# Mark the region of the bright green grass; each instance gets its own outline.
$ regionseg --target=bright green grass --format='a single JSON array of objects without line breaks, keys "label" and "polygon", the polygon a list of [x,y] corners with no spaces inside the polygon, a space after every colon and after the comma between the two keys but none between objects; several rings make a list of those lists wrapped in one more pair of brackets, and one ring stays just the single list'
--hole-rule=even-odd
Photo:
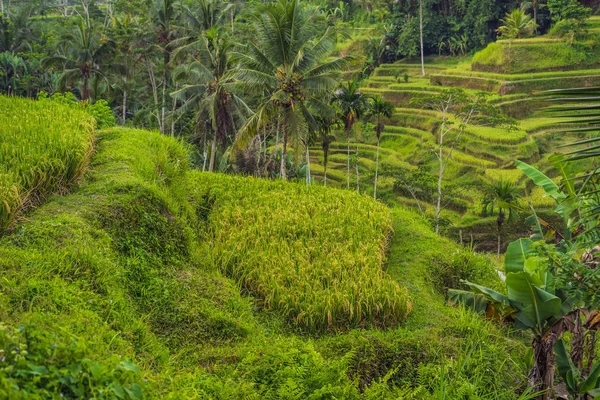
[{"label": "bright green grass", "polygon": [[198,197],[215,197],[208,223],[213,234],[209,236],[215,264],[227,275],[237,280],[260,300],[263,307],[280,312],[290,323],[311,331],[335,330],[363,326],[392,326],[403,321],[410,310],[410,303],[406,291],[386,276],[381,267],[385,257],[386,239],[391,232],[391,222],[386,208],[372,200],[348,191],[334,191],[323,188],[214,174],[196,174],[193,178],[193,186]]},{"label": "bright green grass", "polygon": [[38,204],[49,195],[58,191],[63,191],[80,178],[86,167],[93,149],[93,135],[95,128],[95,120],[83,111],[78,111],[56,103],[4,97],[0,96],[0,178],[0,234],[14,222],[22,208]]}]

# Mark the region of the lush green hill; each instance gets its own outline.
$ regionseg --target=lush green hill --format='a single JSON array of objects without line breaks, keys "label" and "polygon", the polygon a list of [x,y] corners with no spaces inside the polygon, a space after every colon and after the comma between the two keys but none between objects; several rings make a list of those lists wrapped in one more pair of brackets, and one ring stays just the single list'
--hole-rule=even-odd
[{"label": "lush green hill", "polygon": [[[97,133],[99,141],[88,178],[70,195],[54,198],[28,215],[28,220],[0,240],[0,320],[0,397],[23,399],[114,397],[125,399],[148,398],[347,398],[426,398],[443,393],[450,398],[462,393],[510,400],[524,383],[524,344],[475,315],[446,305],[443,292],[466,278],[494,286],[499,283],[493,263],[435,235],[420,216],[400,208],[390,214],[381,204],[353,192],[189,171],[187,150],[174,139],[141,130],[114,129]],[[314,326],[319,335],[304,332]],[[325,287],[332,296],[320,296]]]}]

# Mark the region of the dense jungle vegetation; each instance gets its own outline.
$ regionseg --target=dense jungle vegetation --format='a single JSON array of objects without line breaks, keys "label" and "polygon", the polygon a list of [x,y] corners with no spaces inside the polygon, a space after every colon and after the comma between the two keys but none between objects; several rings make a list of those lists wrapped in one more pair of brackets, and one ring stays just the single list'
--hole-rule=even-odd
[{"label": "dense jungle vegetation", "polygon": [[600,5],[597,1],[563,0],[342,0],[0,0],[0,399],[589,399],[600,398],[600,360],[596,334],[600,326],[599,143],[600,115]]}]

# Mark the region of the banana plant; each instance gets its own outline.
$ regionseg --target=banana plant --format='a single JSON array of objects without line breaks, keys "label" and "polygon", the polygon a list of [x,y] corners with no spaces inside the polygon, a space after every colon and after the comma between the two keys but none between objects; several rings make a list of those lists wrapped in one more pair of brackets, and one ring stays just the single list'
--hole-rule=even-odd
[{"label": "banana plant", "polygon": [[588,396],[592,398],[596,398],[600,397],[600,363],[595,364],[590,371],[587,377],[583,377],[579,369],[574,364],[569,354],[563,341],[559,340],[555,345],[556,358],[558,371],[564,382],[570,394],[577,400],[584,399]]},{"label": "banana plant", "polygon": [[520,239],[509,244],[505,257],[506,295],[495,290],[470,282],[463,282],[470,287],[471,291],[453,290],[449,291],[451,301],[473,307],[478,312],[485,312],[487,316],[500,316],[504,319],[512,322],[517,329],[529,330],[532,334],[535,364],[530,376],[538,390],[547,390],[552,388],[554,371],[552,364],[554,342],[562,335],[563,325],[563,318],[573,311],[573,300],[565,296],[563,291],[556,289],[554,276],[548,259],[539,251],[535,242],[530,239]]}]

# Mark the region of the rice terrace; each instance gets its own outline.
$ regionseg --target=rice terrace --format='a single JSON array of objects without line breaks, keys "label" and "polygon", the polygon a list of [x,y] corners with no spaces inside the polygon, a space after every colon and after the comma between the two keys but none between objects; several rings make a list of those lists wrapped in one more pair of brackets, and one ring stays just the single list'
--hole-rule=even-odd
[{"label": "rice terrace", "polygon": [[247,399],[600,400],[600,41],[600,1],[591,0],[0,0],[0,400],[93,399]]}]

